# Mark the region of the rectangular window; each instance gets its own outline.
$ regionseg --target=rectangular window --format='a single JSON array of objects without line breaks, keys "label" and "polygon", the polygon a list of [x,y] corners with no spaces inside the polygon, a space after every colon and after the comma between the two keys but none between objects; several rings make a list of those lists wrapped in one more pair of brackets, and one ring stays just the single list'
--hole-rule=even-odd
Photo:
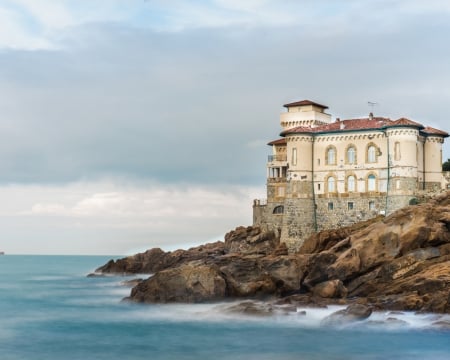
[{"label": "rectangular window", "polygon": [[354,206],[354,203],[352,202],[348,202],[348,210],[353,210]]},{"label": "rectangular window", "polygon": [[369,210],[375,210],[375,202],[373,201],[369,201]]},{"label": "rectangular window", "polygon": [[328,210],[333,210],[334,209],[334,205],[333,202],[329,202],[328,205]]},{"label": "rectangular window", "polygon": [[396,188],[398,191],[401,187],[401,183],[400,180],[396,180]]},{"label": "rectangular window", "polygon": [[320,167],[320,158],[317,159],[317,163]]},{"label": "rectangular window", "polygon": [[280,197],[284,197],[285,195],[285,188],[283,187],[278,187],[278,196]]},{"label": "rectangular window", "polygon": [[320,184],[316,184],[318,185],[318,190],[322,189],[321,188],[321,185]]},{"label": "rectangular window", "polygon": [[294,148],[292,150],[292,165],[295,165],[293,166],[297,165],[297,150],[298,149]]}]

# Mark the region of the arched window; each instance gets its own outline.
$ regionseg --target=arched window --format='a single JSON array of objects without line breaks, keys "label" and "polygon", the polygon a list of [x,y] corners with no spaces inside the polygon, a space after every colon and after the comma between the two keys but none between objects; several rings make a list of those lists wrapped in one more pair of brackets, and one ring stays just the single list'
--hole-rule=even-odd
[{"label": "arched window", "polygon": [[273,210],[273,214],[283,214],[284,212],[284,206],[282,205],[278,205],[280,206],[276,206]]},{"label": "arched window", "polygon": [[377,150],[375,145],[370,145],[367,150],[367,162],[369,163],[373,163],[377,161]]},{"label": "arched window", "polygon": [[351,146],[347,149],[347,163],[350,164],[355,164],[356,162],[356,151],[355,147]]},{"label": "arched window", "polygon": [[330,176],[330,178],[329,176],[327,180],[328,186],[328,192],[336,192],[336,185],[334,177]]},{"label": "arched window", "polygon": [[376,176],[372,174],[370,174],[367,179],[367,189],[369,192],[372,191],[376,191]]},{"label": "arched window", "polygon": [[327,165],[335,165],[336,163],[336,148],[333,146],[331,146],[327,148],[326,157],[327,161]]},{"label": "arched window", "polygon": [[347,191],[350,192],[354,192],[355,190],[355,177],[353,175],[349,175],[347,179]]}]

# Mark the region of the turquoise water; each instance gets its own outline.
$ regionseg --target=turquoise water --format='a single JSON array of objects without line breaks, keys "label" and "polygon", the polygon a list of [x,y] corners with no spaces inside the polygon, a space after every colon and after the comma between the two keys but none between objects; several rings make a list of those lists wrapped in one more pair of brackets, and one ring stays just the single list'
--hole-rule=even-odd
[{"label": "turquoise water", "polygon": [[[445,359],[450,359],[450,331],[440,331],[429,325],[440,317],[430,314],[420,315],[408,314],[400,315],[406,324],[399,327],[375,326],[368,323],[342,328],[325,328],[320,326],[320,318],[335,310],[307,310],[307,316],[281,315],[268,318],[249,318],[227,315],[220,310],[222,305],[136,305],[119,302],[130,290],[120,286],[121,277],[87,278],[86,274],[107,261],[109,257],[63,256],[7,256],[0,256],[0,360],[35,359],[204,359]],[[371,316],[372,320],[382,319],[392,315],[382,313]]]}]

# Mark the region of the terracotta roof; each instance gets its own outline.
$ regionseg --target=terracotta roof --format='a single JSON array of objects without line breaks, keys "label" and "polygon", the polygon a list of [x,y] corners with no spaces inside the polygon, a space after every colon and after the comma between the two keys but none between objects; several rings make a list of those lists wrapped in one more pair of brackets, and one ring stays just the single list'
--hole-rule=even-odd
[{"label": "terracotta roof", "polygon": [[328,107],[312,101],[308,100],[303,100],[291,103],[290,103],[283,105],[283,106],[287,108],[297,106],[301,106],[312,105],[320,107],[324,109],[328,109]]},{"label": "terracotta roof", "polygon": [[302,126],[293,128],[284,131],[279,135],[284,136],[291,134],[302,133],[310,134],[315,133],[339,132],[346,131],[369,130],[381,130],[386,128],[402,126],[403,127],[413,127],[417,128],[426,134],[440,135],[446,137],[450,135],[447,132],[429,127],[425,127],[421,124],[406,118],[401,118],[396,120],[392,120],[388,118],[380,117],[373,117],[372,119],[368,118],[363,118],[342,120],[327,124],[322,125],[315,127],[306,127]]},{"label": "terracotta roof", "polygon": [[359,130],[380,129],[384,127],[388,123],[392,122],[389,118],[376,117],[372,118],[374,119],[364,118],[356,119],[342,120],[327,124],[314,127],[297,127],[283,131],[280,135],[283,136],[290,134],[299,133],[317,133],[336,132],[354,130]]},{"label": "terracotta roof", "polygon": [[448,137],[450,135],[447,132],[437,129],[430,127],[426,127],[421,131],[424,133],[432,135],[439,135],[444,137]]},{"label": "terracotta roof", "polygon": [[286,145],[287,142],[285,138],[280,138],[282,139],[278,139],[270,142],[266,145],[274,146],[272,145]]},{"label": "terracotta roof", "polygon": [[393,121],[392,120],[392,124],[388,126],[399,126],[397,125],[404,126],[414,126],[419,128],[423,128],[425,127],[421,124],[413,121],[409,119],[403,117],[397,120]]}]

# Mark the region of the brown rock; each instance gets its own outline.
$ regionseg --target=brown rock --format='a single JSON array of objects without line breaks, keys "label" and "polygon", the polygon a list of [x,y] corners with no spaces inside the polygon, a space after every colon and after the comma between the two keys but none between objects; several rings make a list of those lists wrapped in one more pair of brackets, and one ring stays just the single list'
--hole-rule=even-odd
[{"label": "brown rock", "polygon": [[190,262],[175,268],[163,270],[134,287],[128,300],[136,302],[157,303],[183,302],[192,303],[211,301],[216,301],[222,299],[226,296],[226,284],[217,267],[204,265],[197,262]]},{"label": "brown rock", "polygon": [[347,295],[347,290],[343,284],[341,280],[330,280],[318,284],[314,287],[312,291],[314,296],[317,296],[325,298],[345,298]]},{"label": "brown rock", "polygon": [[353,322],[363,320],[367,318],[371,315],[372,311],[370,307],[360,304],[351,304],[346,309],[340,310],[328,316],[322,320],[321,325],[342,325]]},{"label": "brown rock", "polygon": [[273,307],[270,305],[265,303],[252,301],[246,301],[228,306],[224,309],[225,312],[230,313],[241,314],[251,316],[259,316],[257,317],[266,316],[271,316],[273,313]]},{"label": "brown rock", "polygon": [[187,262],[201,259],[205,259],[225,254],[224,242],[216,242],[191,248],[187,250],[178,250],[171,252],[165,252],[159,248],[154,248],[143,253],[116,260],[112,260],[95,271],[100,273],[126,275],[135,274],[152,274],[158,271],[177,266]]},{"label": "brown rock", "polygon": [[263,255],[267,255],[278,249],[280,242],[278,238],[273,231],[263,231],[262,228],[249,226],[250,227],[239,227],[225,235],[225,247],[228,253],[238,253],[242,255],[258,254]]}]

